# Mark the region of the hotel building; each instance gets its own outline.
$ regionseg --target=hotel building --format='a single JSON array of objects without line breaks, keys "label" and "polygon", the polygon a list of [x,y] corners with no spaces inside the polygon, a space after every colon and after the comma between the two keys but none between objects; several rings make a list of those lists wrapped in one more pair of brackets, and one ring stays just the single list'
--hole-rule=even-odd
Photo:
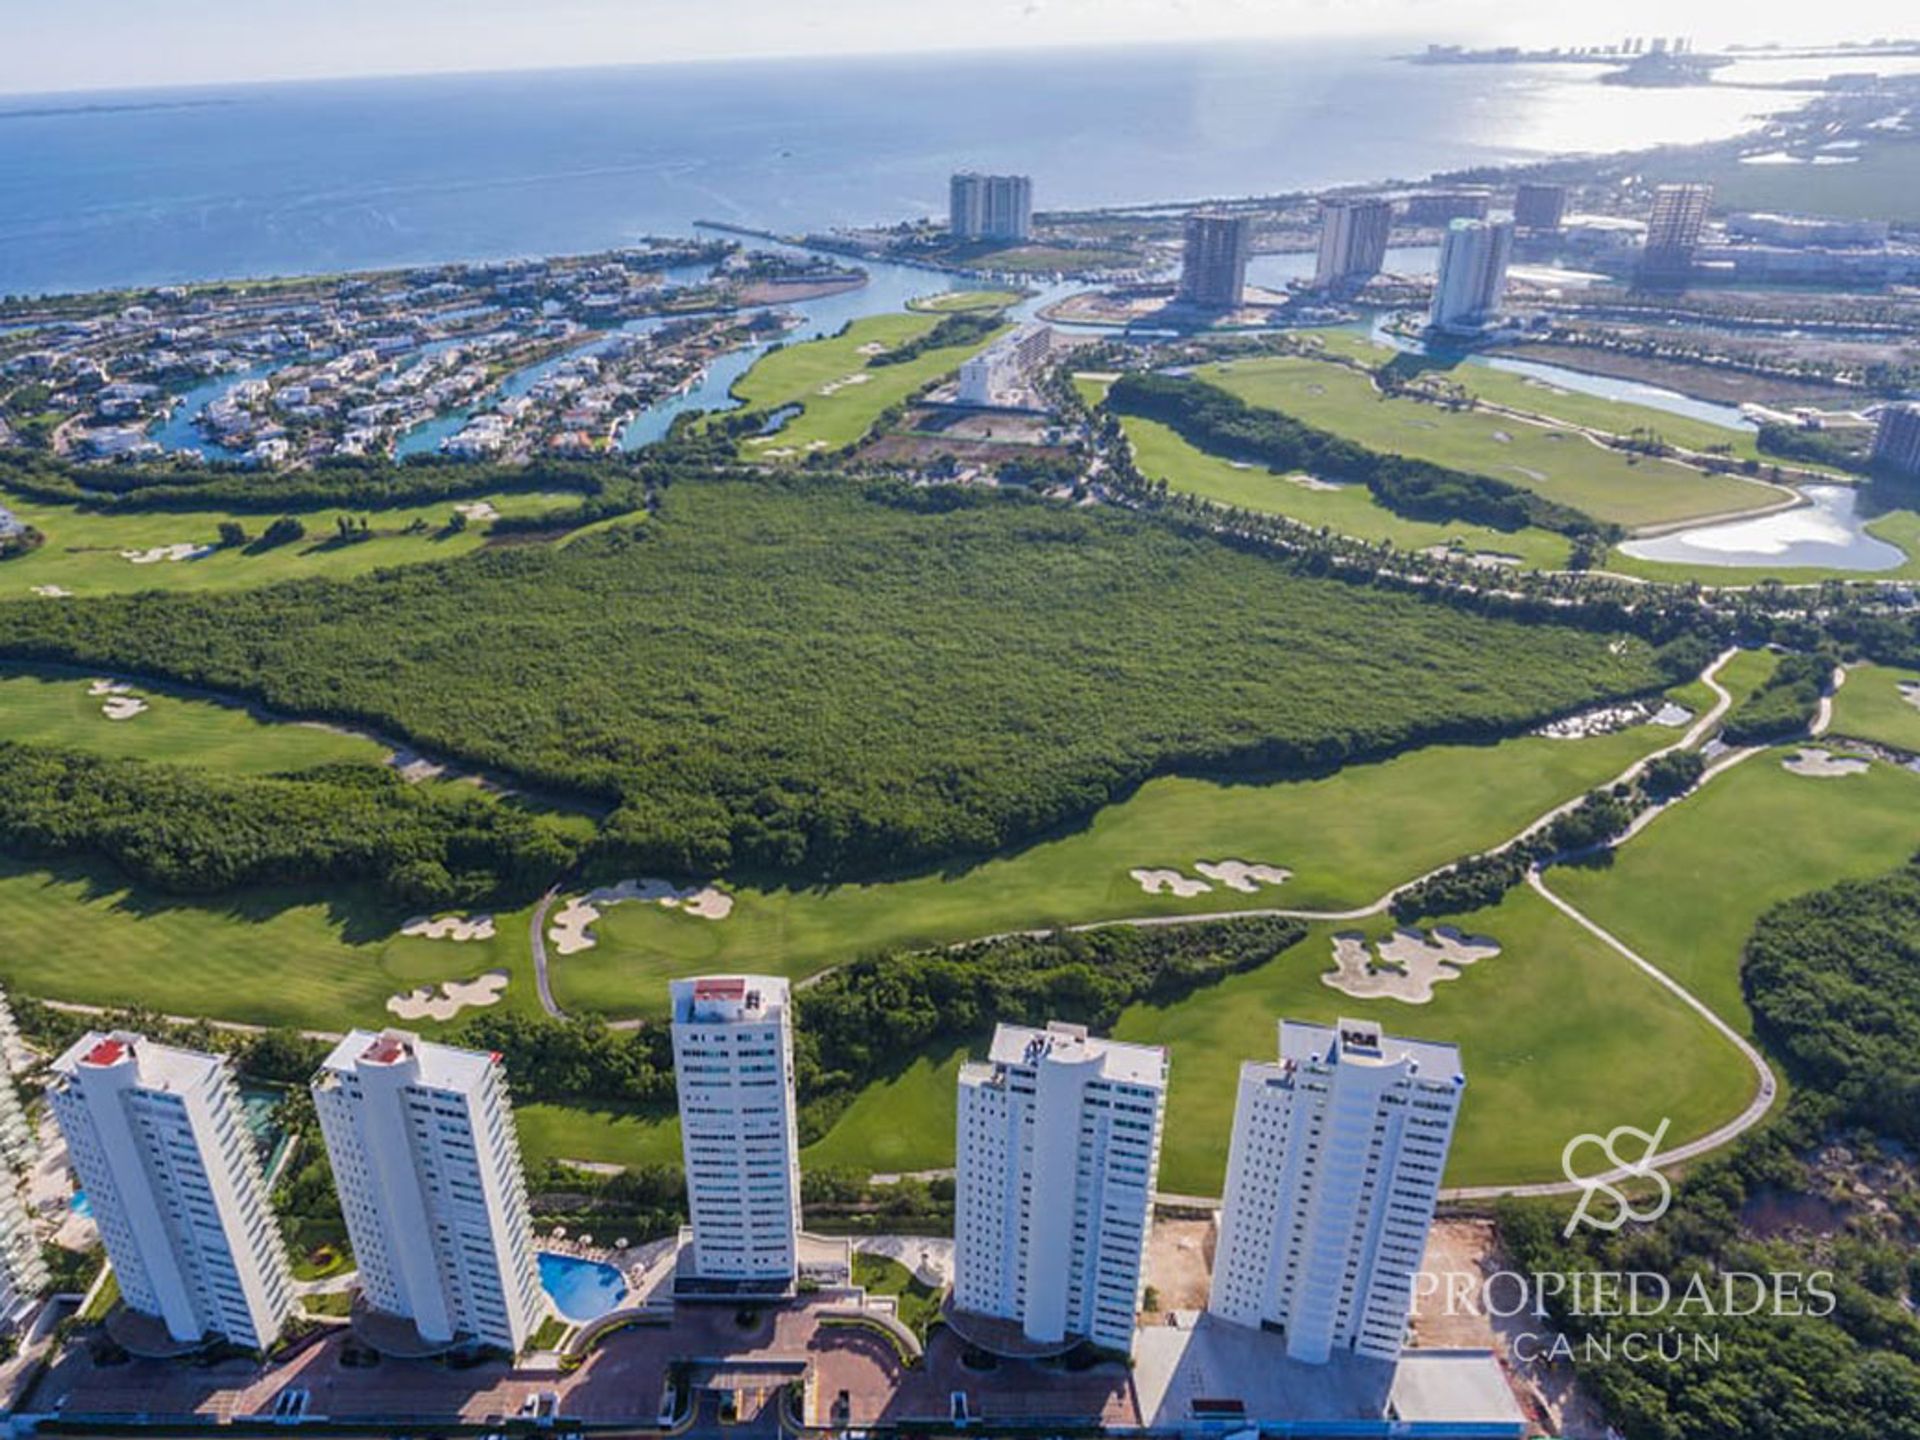
[{"label": "hotel building", "polygon": [[290,1275],[255,1145],[245,1125],[237,1083],[223,1058],[151,1042],[138,1034],[91,1032],[54,1061],[48,1096],[129,1310],[160,1320],[174,1343],[192,1344],[214,1336],[251,1349],[268,1348],[295,1309]]},{"label": "hotel building", "polygon": [[1177,299],[1189,305],[1216,308],[1231,308],[1241,304],[1250,249],[1250,226],[1246,216],[1204,210],[1190,215],[1185,220],[1183,259]]},{"label": "hotel building", "polygon": [[1349,199],[1324,202],[1321,212],[1321,229],[1314,284],[1317,289],[1329,290],[1357,286],[1379,273],[1383,266],[1393,223],[1393,207],[1383,199]]},{"label": "hotel building", "polygon": [[972,172],[955,173],[950,179],[950,232],[956,240],[989,239],[1020,243],[1031,237],[1032,183],[1030,177],[1019,175],[991,175]]},{"label": "hotel building", "polygon": [[525,1181],[506,1079],[496,1055],[427,1042],[408,1032],[355,1030],[337,1045],[310,1083],[367,1304],[382,1314],[408,1320],[427,1346],[476,1343],[515,1353],[523,1350],[546,1311],[535,1268]]},{"label": "hotel building", "polygon": [[1872,454],[1875,465],[1902,475],[1920,477],[1920,402],[1889,403],[1881,409],[1878,417]]},{"label": "hotel building", "polygon": [[1513,216],[1516,228],[1522,232],[1537,233],[1557,232],[1562,226],[1566,215],[1569,191],[1565,185],[1536,182],[1521,182],[1516,189]]},{"label": "hotel building", "polygon": [[963,363],[959,369],[956,396],[959,404],[980,407],[1005,407],[1030,401],[1031,377],[1044,366],[1052,354],[1054,338],[1053,329],[1043,324],[1022,326]]},{"label": "hotel building", "polygon": [[787,1290],[797,1278],[800,1196],[789,985],[782,977],[730,975],[673,981],[671,988],[672,1038],[692,1234],[692,1275],[705,1286],[717,1282],[741,1292]]},{"label": "hotel building", "polygon": [[1291,1359],[1324,1364],[1336,1351],[1392,1361],[1403,1348],[1415,1274],[1420,1266],[1464,1086],[1456,1047],[1383,1035],[1374,1022],[1341,1019],[1332,1027],[1282,1020],[1278,1062],[1242,1065],[1209,1310],[1227,1322],[1281,1332]]},{"label": "hotel building", "polygon": [[1044,1029],[1002,1024],[996,1029],[987,1062],[963,1065],[958,1081],[955,1308],[964,1313],[1017,1324],[1028,1345],[1065,1347],[1082,1338],[1109,1349],[1130,1352],[1142,1292],[1144,1256],[1160,1153],[1168,1072],[1165,1049],[1091,1038],[1084,1027],[1055,1022]]},{"label": "hotel building", "polygon": [[1712,185],[1695,183],[1659,185],[1655,190],[1642,259],[1642,271],[1653,278],[1684,279],[1690,272],[1704,232],[1714,191]]},{"label": "hotel building", "polygon": [[1430,315],[1431,327],[1445,333],[1472,334],[1497,321],[1505,291],[1507,267],[1512,253],[1514,230],[1511,222],[1462,219],[1453,221],[1445,232]]},{"label": "hotel building", "polygon": [[[13,1081],[10,1062],[0,1064],[0,1330],[14,1326],[26,1319],[51,1280],[21,1192],[21,1178],[33,1165],[39,1151]],[[18,1043],[17,1030],[4,993],[0,991],[0,1047]]]}]

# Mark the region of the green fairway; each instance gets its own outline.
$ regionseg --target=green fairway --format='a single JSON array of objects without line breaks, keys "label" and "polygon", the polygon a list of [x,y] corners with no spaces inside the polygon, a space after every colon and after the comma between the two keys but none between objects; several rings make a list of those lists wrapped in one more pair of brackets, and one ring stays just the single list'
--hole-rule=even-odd
[{"label": "green fairway", "polygon": [[1160,422],[1127,415],[1121,420],[1141,473],[1149,479],[1164,479],[1172,490],[1195,494],[1217,503],[1286,517],[1363,540],[1387,542],[1405,549],[1456,548],[1483,554],[1512,556],[1531,568],[1565,569],[1571,545],[1566,537],[1535,527],[1512,533],[1463,522],[1443,525],[1403,518],[1377,503],[1364,485],[1314,488],[1256,465],[1229,461],[1202,451]]},{"label": "green fairway", "polygon": [[[352,889],[323,895],[314,887],[265,888],[197,903],[135,890],[109,869],[71,864],[44,866],[0,856],[0,979],[20,994],[107,1006],[136,1005],[174,1014],[328,1030],[395,1023],[385,1004],[390,996],[444,980],[464,980],[498,968],[514,975],[500,1004],[528,1010],[537,1004],[527,972],[527,911],[499,915],[494,940],[459,942],[398,936],[407,911]],[[422,1018],[407,1025],[432,1030],[436,1022]]]},{"label": "green fairway", "polygon": [[802,1153],[802,1163],[813,1167],[854,1170],[864,1173],[897,1173],[944,1168],[953,1165],[956,1122],[956,1090],[958,1070],[969,1057],[967,1045],[957,1045],[945,1053],[922,1056],[900,1072],[865,1088],[827,1133]]},{"label": "green fairway", "polygon": [[[1430,1004],[1356,1000],[1324,984],[1334,927],[1317,927],[1300,945],[1260,970],[1228,980],[1173,1006],[1137,1006],[1122,1017],[1117,1037],[1171,1047],[1171,1089],[1159,1184],[1168,1191],[1217,1195],[1222,1187],[1239,1064],[1275,1058],[1279,1017],[1328,1022],[1347,1015],[1377,1020],[1392,1033],[1459,1044],[1468,1087],[1445,1178],[1450,1186],[1559,1180],[1561,1148],[1576,1133],[1633,1123],[1651,1129],[1663,1115],[1671,1118],[1670,1144],[1701,1134],[1736,1115],[1752,1094],[1751,1069],[1733,1046],[1658,985],[1522,887],[1494,909],[1456,918],[1462,929],[1492,936],[1503,950],[1436,988]],[[1366,929],[1377,936],[1391,927],[1377,922]]]},{"label": "green fairway", "polygon": [[[347,578],[381,568],[452,558],[484,545],[486,524],[477,522],[456,533],[446,528],[455,506],[485,500],[502,516],[542,513],[576,505],[581,497],[571,494],[508,494],[373,511],[334,508],[293,512],[306,524],[306,538],[255,553],[245,546],[218,550],[198,558],[134,563],[122,551],[149,552],[176,545],[217,546],[221,522],[236,521],[256,540],[276,516],[207,511],[112,513],[46,504],[0,489],[0,502],[47,537],[40,549],[0,564],[0,600],[29,596],[40,586],[53,586],[80,595],[157,590],[230,589],[298,578]],[[374,538],[346,545],[335,540],[337,518],[370,519]],[[417,522],[424,528],[406,534]]]},{"label": "green fairway", "polygon": [[1775,750],[1748,759],[1672,809],[1616,853],[1612,866],[1599,869],[1555,868],[1548,877],[1555,891],[1701,998],[1738,1029],[1752,1024],[1738,983],[1741,952],[1759,914],[1778,901],[1853,879],[1883,875],[1920,849],[1920,775],[1880,762],[1865,774],[1829,780],[1788,773],[1779,762],[1791,751]]},{"label": "green fairway", "polygon": [[978,290],[952,290],[915,298],[906,302],[909,311],[943,314],[1004,309],[1019,302],[1023,297],[1022,292],[1005,289],[982,289]]},{"label": "green fairway", "polygon": [[116,757],[194,764],[239,774],[270,774],[343,761],[384,763],[389,751],[370,740],[334,732],[318,725],[273,723],[257,719],[243,708],[192,698],[144,683],[132,686],[130,696],[144,702],[148,709],[123,720],[109,719],[102,709],[110,697],[90,694],[92,681],[70,674],[0,665],[0,740],[47,744]]},{"label": "green fairway", "polygon": [[515,1116],[524,1159],[529,1167],[538,1167],[554,1160],[630,1166],[663,1165],[680,1166],[682,1159],[678,1116],[613,1108],[580,1108],[541,1103],[515,1105]]},{"label": "green fairway", "polygon": [[[1863,663],[1850,668],[1848,678],[1836,695],[1831,733],[1881,744],[1910,753],[1920,753],[1920,672],[1887,668]],[[1900,687],[1913,687],[1904,695]]]},{"label": "green fairway", "polygon": [[732,393],[750,409],[770,411],[797,404],[802,411],[773,434],[747,440],[746,451],[766,459],[796,459],[813,450],[836,450],[860,439],[885,409],[903,402],[920,387],[949,373],[988,342],[934,349],[899,364],[869,368],[868,361],[877,352],[910,343],[934,329],[940,315],[897,313],[871,316],[853,322],[843,334],[774,350],[755,363],[734,385]]},{"label": "green fairway", "polygon": [[1197,373],[1253,405],[1276,410],[1376,450],[1400,454],[1506,481],[1605,521],[1633,527],[1755,509],[1779,499],[1777,490],[1732,477],[1708,475],[1669,461],[1630,456],[1604,448],[1577,432],[1475,411],[1452,411],[1417,400],[1381,397],[1368,376],[1338,363],[1301,357],[1279,356],[1222,362]]},{"label": "green fairway", "polygon": [[[1614,776],[1635,759],[1678,738],[1675,729],[1645,726],[1578,742],[1527,737],[1487,746],[1436,746],[1311,780],[1264,783],[1168,777],[1152,780],[1123,802],[1103,808],[1083,827],[971,867],[892,882],[773,890],[740,885],[730,917],[714,922],[661,906],[626,903],[607,908],[596,928],[597,947],[553,960],[552,983],[563,1007],[615,1015],[662,1013],[668,979],[713,968],[750,967],[798,977],[871,949],[955,942],[996,932],[1126,917],[1271,907],[1348,908],[1369,903],[1392,887],[1458,856],[1501,842],[1550,807]],[[1198,879],[1193,863],[1225,859],[1282,866],[1295,872],[1289,882],[1244,893],[1219,884],[1190,898],[1146,894],[1131,869],[1170,867]]]}]

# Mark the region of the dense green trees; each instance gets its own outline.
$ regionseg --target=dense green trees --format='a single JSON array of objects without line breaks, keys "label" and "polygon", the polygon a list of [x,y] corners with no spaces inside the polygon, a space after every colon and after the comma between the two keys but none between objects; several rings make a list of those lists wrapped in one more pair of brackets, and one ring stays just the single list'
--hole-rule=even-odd
[{"label": "dense green trees", "polygon": [[1192,379],[1134,371],[1116,381],[1106,396],[1109,408],[1164,423],[1194,445],[1219,455],[1262,463],[1279,472],[1303,471],[1328,480],[1365,484],[1382,506],[1405,517],[1443,523],[1461,520],[1512,532],[1531,525],[1572,533],[1598,531],[1597,522],[1575,510],[1494,478],[1370,449],[1276,411],[1261,409],[1218,387]]},{"label": "dense green trees", "polygon": [[362,765],[330,765],[291,776],[256,778],[0,741],[0,850],[27,857],[103,854],[133,878],[166,894],[209,894],[247,885],[291,881],[366,881],[405,903],[435,906],[504,900],[536,893],[575,859],[575,843],[560,826],[465,787],[409,786],[390,770]]},{"label": "dense green trees", "polygon": [[1830,653],[1795,653],[1784,655],[1771,676],[1732,710],[1723,725],[1722,738],[1730,745],[1741,746],[1767,743],[1805,734],[1815,717],[1821,698],[1833,674],[1834,661]]},{"label": "dense green trees", "polygon": [[650,523],[585,537],[564,548],[519,547],[337,583],[306,581],[232,594],[156,594],[0,607],[0,653],[178,676],[307,716],[365,720],[435,749],[619,802],[604,837],[612,859],[678,874],[730,866],[815,874],[872,872],[991,851],[1098,808],[1157,772],[1310,772],[1436,740],[1495,737],[1602,697],[1647,692],[1672,677],[1650,646],[1595,630],[1478,616],[1460,604],[1304,574],[1257,546],[1122,512],[1076,510],[992,492],[858,485],[832,476],[675,484]]},{"label": "dense green trees", "polygon": [[1851,883],[1789,901],[1763,916],[1748,944],[1742,975],[1746,995],[1770,1048],[1785,1057],[1798,1076],[1838,1101],[1846,1119],[1912,1143],[1920,1143],[1920,978],[1920,869],[1911,866],[1881,879]]}]

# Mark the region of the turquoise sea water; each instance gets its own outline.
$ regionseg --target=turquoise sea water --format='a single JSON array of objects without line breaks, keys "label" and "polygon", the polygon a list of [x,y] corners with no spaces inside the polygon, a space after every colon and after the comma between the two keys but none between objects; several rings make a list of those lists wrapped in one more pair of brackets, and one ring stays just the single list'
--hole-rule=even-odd
[{"label": "turquoise sea water", "polygon": [[710,218],[793,231],[941,213],[949,171],[975,165],[1031,172],[1042,208],[1245,194],[1432,172],[1574,150],[1606,150],[1732,134],[1760,111],[1796,103],[1790,92],[1626,91],[1568,67],[1418,67],[1387,58],[1404,44],[1319,42],[713,64],[0,98],[0,294],[237,276],[318,272],[455,259],[591,251]]}]

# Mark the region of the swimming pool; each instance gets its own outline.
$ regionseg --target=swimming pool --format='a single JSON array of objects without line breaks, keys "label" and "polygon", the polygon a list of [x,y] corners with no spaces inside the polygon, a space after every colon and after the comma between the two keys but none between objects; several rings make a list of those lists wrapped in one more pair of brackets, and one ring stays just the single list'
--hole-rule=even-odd
[{"label": "swimming pool", "polygon": [[563,1316],[574,1321],[593,1320],[619,1307],[627,1292],[625,1281],[618,1270],[609,1264],[541,1251],[538,1255],[539,1276],[543,1288]]}]

